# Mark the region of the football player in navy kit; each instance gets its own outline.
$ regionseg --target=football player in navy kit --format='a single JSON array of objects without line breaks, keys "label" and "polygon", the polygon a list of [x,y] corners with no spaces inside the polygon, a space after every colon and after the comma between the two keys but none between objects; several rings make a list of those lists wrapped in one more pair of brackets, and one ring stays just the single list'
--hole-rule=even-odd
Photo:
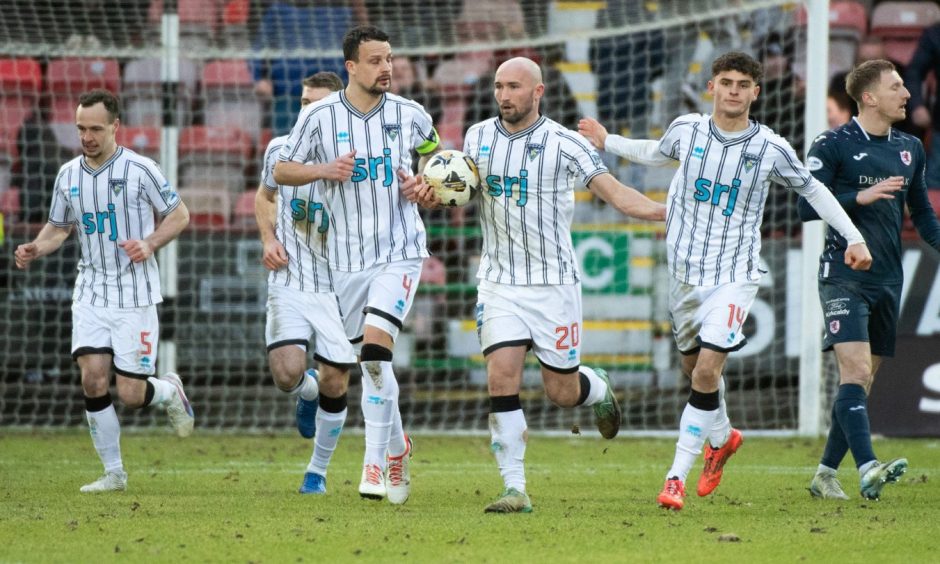
[{"label": "football player in navy kit", "polygon": [[[836,477],[836,470],[846,453],[851,450],[860,474],[860,493],[864,498],[878,499],[884,484],[896,482],[907,469],[907,459],[899,458],[880,464],[873,452],[866,398],[883,356],[893,357],[903,278],[901,259],[901,232],[905,203],[919,235],[934,248],[940,250],[940,225],[929,202],[924,178],[926,158],[921,140],[892,128],[891,124],[904,119],[910,94],[892,63],[885,60],[871,60],[858,65],[847,77],[846,91],[859,105],[859,115],[846,124],[818,136],[810,150],[807,165],[817,179],[829,187],[864,236],[873,258],[870,271],[854,271],[842,264],[846,241],[832,229],[827,231],[825,248],[820,258],[819,289],[825,324],[825,350],[834,350],[839,364],[840,386],[832,407],[832,422],[825,450],[809,490],[815,498],[848,499]],[[801,197],[799,204],[800,216],[805,222],[819,217]]]}]

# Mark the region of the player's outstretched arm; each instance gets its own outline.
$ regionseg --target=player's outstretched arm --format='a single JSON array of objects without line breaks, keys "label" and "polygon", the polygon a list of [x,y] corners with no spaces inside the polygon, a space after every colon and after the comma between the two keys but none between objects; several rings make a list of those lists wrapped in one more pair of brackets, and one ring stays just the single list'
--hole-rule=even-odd
[{"label": "player's outstretched arm", "polygon": [[635,163],[650,166],[665,166],[674,163],[673,159],[663,155],[659,149],[660,142],[655,140],[640,140],[627,138],[616,134],[608,134],[607,130],[598,122],[592,118],[582,118],[579,122],[578,131],[585,137],[597,148],[616,155]]},{"label": "player's outstretched arm", "polygon": [[59,249],[71,232],[71,225],[64,227],[60,227],[47,222],[35,239],[31,242],[19,245],[14,253],[16,266],[20,269],[26,269],[33,260],[49,254]]},{"label": "player's outstretched arm", "polygon": [[828,188],[813,177],[806,187],[796,189],[821,218],[845,238],[847,245],[844,262],[854,270],[869,270],[872,258],[862,235],[838,201]]},{"label": "player's outstretched arm", "polygon": [[263,248],[262,264],[270,270],[278,270],[288,264],[288,257],[286,251],[280,241],[276,238],[275,225],[277,191],[267,189],[263,184],[259,184],[255,200],[255,215]]},{"label": "player's outstretched arm", "polygon": [[654,201],[633,188],[624,185],[617,180],[609,173],[602,173],[590,180],[588,187],[593,193],[622,213],[631,217],[653,221],[664,221],[666,217],[666,209],[665,205]]},{"label": "player's outstretched arm", "polygon": [[302,186],[320,180],[347,182],[352,176],[355,163],[355,149],[329,163],[319,164],[308,164],[289,161],[280,161],[275,164],[273,175],[274,179],[279,185]]},{"label": "player's outstretched arm", "polygon": [[158,250],[177,237],[188,224],[190,216],[185,204],[181,202],[174,210],[164,217],[160,224],[150,235],[143,239],[132,239],[119,242],[118,245],[125,251],[132,262],[139,263],[148,259]]}]

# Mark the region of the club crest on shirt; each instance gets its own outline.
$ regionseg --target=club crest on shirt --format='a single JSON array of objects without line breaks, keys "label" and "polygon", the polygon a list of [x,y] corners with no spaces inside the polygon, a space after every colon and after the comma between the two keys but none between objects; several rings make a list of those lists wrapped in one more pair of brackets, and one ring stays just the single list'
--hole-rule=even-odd
[{"label": "club crest on shirt", "polygon": [[901,160],[904,164],[909,166],[910,165],[912,161],[912,157],[910,151],[903,150],[905,151],[900,151],[900,156]]},{"label": "club crest on shirt", "polygon": [[834,321],[830,321],[829,326],[830,331],[832,334],[836,334],[839,332],[840,328],[840,321],[838,320],[832,320]]},{"label": "club crest on shirt", "polygon": [[398,136],[401,132],[401,124],[384,124],[383,127],[386,135],[388,136],[390,140],[395,141]]},{"label": "club crest on shirt", "polygon": [[751,172],[760,161],[761,160],[759,156],[747,153],[743,153],[742,156],[743,164],[745,172]]},{"label": "club crest on shirt", "polygon": [[529,160],[531,161],[537,158],[542,153],[544,149],[544,145],[532,143],[526,145],[526,150]]},{"label": "club crest on shirt", "polygon": [[115,195],[119,195],[126,187],[126,179],[109,179],[109,186],[112,191]]}]

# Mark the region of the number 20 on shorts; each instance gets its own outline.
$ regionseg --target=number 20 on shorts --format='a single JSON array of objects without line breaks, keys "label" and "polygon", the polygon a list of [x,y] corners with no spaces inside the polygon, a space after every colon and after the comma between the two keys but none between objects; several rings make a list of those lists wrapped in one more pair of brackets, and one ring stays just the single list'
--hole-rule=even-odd
[{"label": "number 20 on shorts", "polygon": [[580,330],[579,323],[575,322],[569,326],[559,326],[555,328],[555,332],[558,337],[556,343],[556,350],[567,350],[576,347],[580,344]]}]

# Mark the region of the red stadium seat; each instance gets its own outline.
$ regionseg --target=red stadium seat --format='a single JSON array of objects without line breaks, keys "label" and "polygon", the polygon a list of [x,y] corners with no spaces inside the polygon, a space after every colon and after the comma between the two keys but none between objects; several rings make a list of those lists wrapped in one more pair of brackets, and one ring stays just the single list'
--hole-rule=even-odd
[{"label": "red stadium seat", "polygon": [[245,188],[244,167],[251,158],[253,149],[253,142],[246,133],[238,129],[203,126],[195,126],[182,129],[179,141],[179,186],[209,186],[223,188],[232,194],[240,194]]},{"label": "red stadium seat", "polygon": [[14,188],[8,188],[5,190],[0,191],[0,211],[7,219],[19,217],[21,210],[20,193],[18,189]]},{"label": "red stadium seat", "polygon": [[[219,22],[220,14],[220,0],[177,0],[177,10],[179,21],[180,45],[183,50],[210,47],[213,42]],[[156,33],[158,33],[163,11],[163,0],[153,0],[150,5],[148,18]]]},{"label": "red stadium seat", "polygon": [[[865,6],[859,2],[853,1],[835,1],[830,4],[829,11],[830,38],[829,55],[829,77],[850,70],[854,66],[860,40],[867,34],[868,26],[868,16]],[[796,57],[796,66],[802,70],[805,66],[805,43],[799,42]],[[797,23],[803,26],[807,25],[807,11],[802,5],[797,13]],[[804,74],[804,70],[797,74]]]},{"label": "red stadium seat", "polygon": [[231,197],[227,190],[215,188],[202,188],[189,187],[178,190],[180,197],[188,208],[190,215],[190,225],[195,227],[214,228],[224,228],[228,226],[231,207]]},{"label": "red stadium seat", "polygon": [[872,13],[871,26],[871,34],[883,40],[887,57],[904,65],[909,64],[923,30],[940,20],[940,6],[932,2],[909,2],[883,2],[878,4]]},{"label": "red stadium seat", "polygon": [[244,192],[236,198],[233,214],[233,224],[242,227],[252,227],[256,226],[255,211],[255,201],[257,190],[249,190]]},{"label": "red stadium seat", "polygon": [[202,79],[203,97],[205,101],[205,123],[210,126],[235,127],[250,134],[253,139],[257,140],[261,132],[262,111],[261,104],[254,92],[254,83],[246,61],[242,60],[212,61],[203,68]]},{"label": "red stadium seat", "polygon": [[118,62],[113,59],[91,58],[66,58],[52,61],[48,65],[46,75],[46,88],[57,94],[53,99],[50,126],[59,144],[77,154],[80,149],[80,142],[75,129],[75,113],[80,95],[84,92],[96,88],[104,88],[118,95],[120,84],[120,74]]},{"label": "red stadium seat", "polygon": [[[131,60],[124,69],[122,92],[123,113],[122,121],[129,125],[159,127],[163,125],[163,85],[161,79],[161,60],[157,58]],[[178,59],[179,82],[177,110],[179,117],[179,125],[186,126],[193,122],[191,107],[196,94],[199,77],[199,71],[196,64],[187,59]]]},{"label": "red stadium seat", "polygon": [[0,87],[5,97],[15,93],[19,95],[36,97],[42,86],[41,68],[38,62],[30,58],[15,58],[13,59],[0,59]]},{"label": "red stadium seat", "polygon": [[153,127],[137,127],[121,126],[116,133],[116,138],[117,144],[128,148],[140,154],[155,160],[159,160],[160,155],[161,137],[161,129]]}]

